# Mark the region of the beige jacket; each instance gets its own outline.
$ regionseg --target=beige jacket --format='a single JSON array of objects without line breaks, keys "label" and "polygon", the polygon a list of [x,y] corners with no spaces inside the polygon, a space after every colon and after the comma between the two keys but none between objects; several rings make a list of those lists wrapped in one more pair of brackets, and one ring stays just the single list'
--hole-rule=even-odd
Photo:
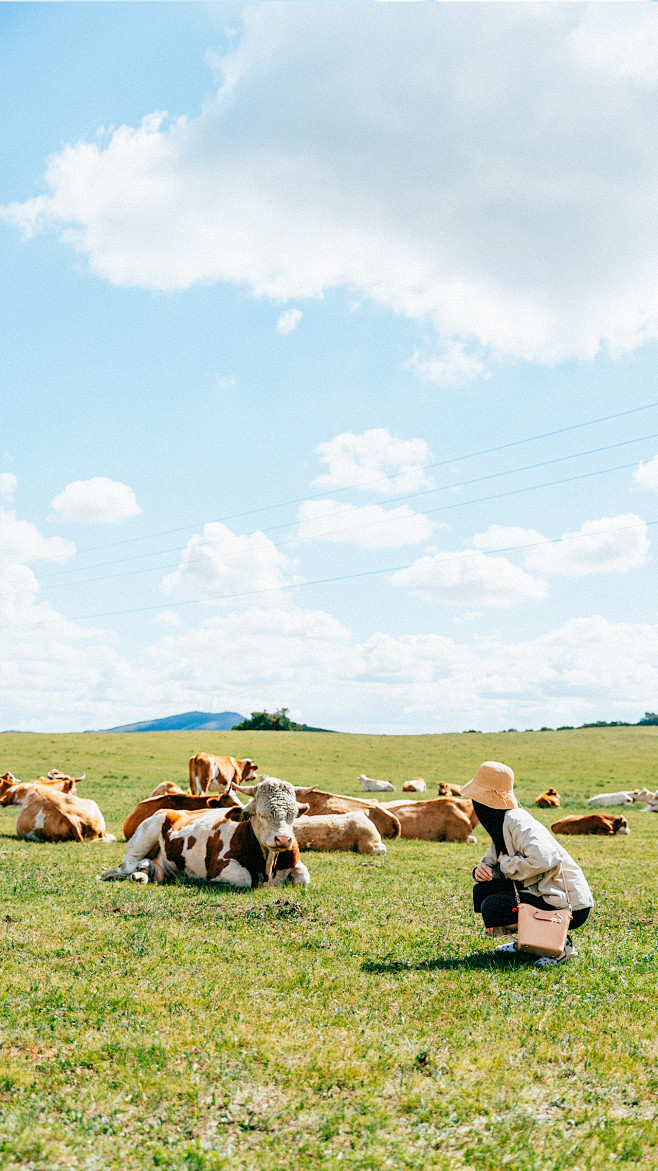
[{"label": "beige jacket", "polygon": [[498,864],[503,876],[520,884],[528,893],[539,897],[556,908],[566,907],[567,901],[560,871],[562,865],[573,911],[594,906],[592,893],[581,868],[546,828],[526,810],[519,808],[507,811],[503,824],[503,834],[508,856],[499,862],[496,846],[492,843],[482,862],[491,867]]}]

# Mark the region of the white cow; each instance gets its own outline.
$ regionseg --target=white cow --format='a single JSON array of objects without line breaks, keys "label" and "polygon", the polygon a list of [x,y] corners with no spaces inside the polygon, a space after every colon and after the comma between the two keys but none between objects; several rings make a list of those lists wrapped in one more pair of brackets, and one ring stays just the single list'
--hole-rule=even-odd
[{"label": "white cow", "polygon": [[615,793],[595,795],[588,800],[588,806],[604,806],[627,805],[632,805],[635,799],[635,795],[639,793],[639,789],[632,791],[623,791]]},{"label": "white cow", "polygon": [[395,788],[390,782],[383,780],[369,778],[365,774],[361,774],[358,778],[362,791],[375,792],[395,792]]},{"label": "white cow", "polygon": [[421,777],[416,777],[403,783],[402,792],[426,792],[426,781]]}]

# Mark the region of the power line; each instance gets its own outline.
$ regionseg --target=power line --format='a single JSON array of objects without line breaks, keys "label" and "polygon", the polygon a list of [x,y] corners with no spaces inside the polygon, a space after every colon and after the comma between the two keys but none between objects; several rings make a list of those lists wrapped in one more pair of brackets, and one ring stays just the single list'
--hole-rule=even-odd
[{"label": "power line", "polygon": [[[648,404],[542,433],[489,448],[456,456],[421,466],[423,470],[429,470],[473,458],[502,451],[605,422],[617,419],[658,407],[658,402],[653,402]],[[380,475],[369,480],[325,490],[315,494],[263,506],[219,518],[221,523],[242,518],[278,508],[288,507],[338,492],[359,490],[372,484],[390,480],[390,476]],[[167,530],[162,530],[149,534],[94,546],[77,551],[81,555],[96,551],[187,531],[209,522],[201,521]]]},{"label": "power line", "polygon": [[[594,454],[598,454],[658,437],[658,432],[647,435],[531,464],[466,480],[462,480],[393,498],[392,503],[497,479],[505,476],[545,467]],[[184,552],[187,545],[150,553],[112,560],[92,566],[63,569],[40,575],[39,581],[48,580],[63,574],[82,573],[91,569],[124,564],[132,561]],[[152,571],[159,572],[176,566],[150,566],[120,574],[106,575],[81,581],[56,583],[50,587],[56,589],[70,586],[90,584],[100,581]],[[323,540],[342,532],[355,531],[370,527],[370,521],[362,525],[329,530],[320,534],[314,539]],[[252,531],[244,536],[253,536],[255,532],[269,533],[304,523],[298,519]],[[377,524],[398,523],[408,517],[382,518]],[[298,538],[294,537],[276,544],[277,549],[297,543]],[[334,514],[328,512],[313,518],[310,523],[316,523]],[[419,516],[428,515],[437,509],[420,510],[413,515]],[[457,507],[461,505],[456,504],[445,507]]]}]

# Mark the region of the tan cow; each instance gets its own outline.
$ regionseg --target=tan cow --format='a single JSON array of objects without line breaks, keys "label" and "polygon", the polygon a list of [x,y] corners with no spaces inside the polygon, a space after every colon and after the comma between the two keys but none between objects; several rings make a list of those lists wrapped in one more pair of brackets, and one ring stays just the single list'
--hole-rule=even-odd
[{"label": "tan cow", "polygon": [[178,875],[241,887],[254,887],[265,884],[278,886],[289,880],[295,885],[307,886],[310,879],[307,867],[301,862],[293,827],[294,819],[307,811],[297,803],[292,785],[277,778],[265,777],[258,784],[252,800],[247,806],[230,809],[209,808],[201,812],[163,809],[143,821],[129,843],[123,860],[119,866],[103,873],[103,880],[133,879],[142,882],[163,882]]},{"label": "tan cow", "polygon": [[400,823],[394,813],[388,810],[376,800],[371,800],[329,793],[312,788],[295,788],[297,800],[305,802],[310,806],[308,812],[311,817],[329,814],[340,814],[358,810],[364,811],[376,827],[381,837],[395,839],[401,836]]},{"label": "tan cow", "polygon": [[199,795],[210,791],[222,793],[227,791],[230,785],[246,783],[258,774],[258,765],[251,759],[238,760],[234,758],[212,756],[205,753],[199,753],[189,760],[190,793]]},{"label": "tan cow", "polygon": [[440,797],[435,799],[412,801],[397,801],[384,803],[383,807],[396,816],[400,823],[402,837],[416,840],[435,841],[464,841],[473,842],[477,840],[472,832],[478,821],[471,801],[446,797]]},{"label": "tan cow", "polygon": [[560,796],[554,788],[549,788],[535,800],[535,805],[542,808],[556,807],[560,807]]},{"label": "tan cow", "polygon": [[611,836],[617,834],[628,835],[630,831],[626,817],[620,816],[598,814],[582,815],[570,815],[551,825],[551,832],[559,834],[593,834],[605,836]]},{"label": "tan cow", "polygon": [[38,781],[23,783],[13,778],[13,784],[5,785],[6,777],[12,777],[12,774],[5,774],[0,780],[0,806],[20,805],[29,791],[37,786],[52,791],[75,794],[77,781],[84,779],[84,775],[79,778],[72,778],[67,774],[59,773],[52,778],[48,777],[41,777]]},{"label": "tan cow", "polygon": [[124,821],[123,831],[126,842],[132,837],[141,823],[160,810],[169,809],[192,812],[197,811],[204,811],[210,808],[215,809],[224,809],[238,807],[242,807],[231,788],[227,793],[219,795],[175,793],[168,793],[152,796],[140,802]]},{"label": "tan cow", "polygon": [[165,781],[158,785],[149,795],[150,798],[168,794],[183,794],[185,791],[177,784],[171,781]]},{"label": "tan cow", "polygon": [[354,810],[348,813],[319,816],[303,816],[294,820],[294,831],[300,850],[335,851],[356,851],[362,854],[373,855],[386,855],[386,848],[376,827],[363,810]]},{"label": "tan cow", "polygon": [[421,777],[416,777],[403,783],[402,790],[404,792],[426,792],[426,781]]},{"label": "tan cow", "polygon": [[437,793],[439,797],[459,797],[461,793],[461,786],[444,782],[437,782]]},{"label": "tan cow", "polygon": [[103,816],[96,802],[61,792],[40,784],[30,787],[22,802],[16,825],[17,837],[32,841],[69,841],[100,840],[106,842],[116,841],[115,836],[107,833]]}]

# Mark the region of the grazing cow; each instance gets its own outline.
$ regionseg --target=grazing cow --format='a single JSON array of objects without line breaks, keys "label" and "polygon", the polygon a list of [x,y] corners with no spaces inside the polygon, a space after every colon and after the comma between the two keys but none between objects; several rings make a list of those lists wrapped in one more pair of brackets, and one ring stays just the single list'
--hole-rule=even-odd
[{"label": "grazing cow", "polygon": [[277,887],[290,879],[294,884],[306,886],[310,880],[307,868],[301,861],[293,827],[294,819],[307,811],[307,807],[298,804],[292,785],[277,778],[263,777],[256,787],[253,797],[247,806],[223,810],[210,808],[203,812],[163,809],[143,821],[129,843],[124,859],[117,868],[106,871],[102,876],[104,881],[131,878],[137,881],[162,883],[168,878],[178,875],[241,887],[254,887],[266,883]]},{"label": "grazing cow", "polygon": [[303,816],[295,820],[294,825],[295,836],[301,850],[336,851],[356,851],[362,854],[375,855],[386,855],[386,848],[377,829],[364,811],[355,810],[347,813],[311,817]]},{"label": "grazing cow", "polygon": [[472,832],[477,822],[471,801],[461,801],[454,798],[440,797],[440,798],[416,801],[397,801],[384,803],[383,807],[395,814],[400,823],[402,837],[415,840],[436,841],[466,841],[473,842],[477,840]]},{"label": "grazing cow", "polygon": [[396,839],[401,835],[400,823],[395,815],[386,809],[375,799],[369,801],[364,799],[334,794],[311,788],[306,789],[296,788],[297,799],[308,803],[309,807],[308,813],[312,817],[328,814],[340,814],[356,810],[362,810],[374,824],[382,837]]},{"label": "grazing cow", "polygon": [[403,792],[426,792],[426,783],[422,777],[418,777],[404,782],[402,788]]},{"label": "grazing cow", "polygon": [[48,786],[38,784],[29,788],[22,802],[16,825],[17,837],[32,841],[71,841],[98,840],[106,842],[116,841],[115,836],[107,833],[103,816],[96,802],[61,792]]},{"label": "grazing cow", "polygon": [[190,793],[201,794],[212,791],[221,793],[227,791],[230,785],[246,783],[258,774],[258,766],[252,759],[237,760],[231,757],[222,757],[212,756],[205,753],[199,753],[189,760]]},{"label": "grazing cow", "polygon": [[362,791],[373,792],[395,792],[394,786],[389,781],[375,779],[367,777],[366,774],[361,774],[358,778]]},{"label": "grazing cow", "polygon": [[152,796],[140,802],[124,821],[123,831],[126,842],[132,837],[141,823],[161,810],[168,809],[191,812],[202,812],[208,809],[226,809],[238,807],[243,808],[231,789],[229,792],[221,795],[194,795],[181,792],[175,793],[168,793]]},{"label": "grazing cow", "polygon": [[615,834],[628,835],[630,831],[626,817],[598,814],[582,815],[570,815],[551,825],[551,832],[559,834],[593,834],[607,836],[611,836]]},{"label": "grazing cow", "polygon": [[560,796],[554,788],[549,788],[535,800],[535,805],[544,808],[560,806]]},{"label": "grazing cow", "polygon": [[[80,778],[73,778],[66,774],[59,774],[53,778],[43,777],[33,782],[23,783],[14,779],[14,783],[0,789],[0,806],[21,805],[28,792],[38,786],[52,792],[56,791],[75,795],[77,781],[84,779],[84,775]],[[6,777],[11,777],[11,774],[5,774]],[[0,778],[4,782],[4,778]]]},{"label": "grazing cow", "polygon": [[604,794],[598,794],[588,799],[588,806],[601,806],[632,805],[634,802],[634,797],[640,790],[622,791],[616,793]]},{"label": "grazing cow", "polygon": [[437,782],[437,792],[439,797],[460,797],[462,786],[444,782]]}]

